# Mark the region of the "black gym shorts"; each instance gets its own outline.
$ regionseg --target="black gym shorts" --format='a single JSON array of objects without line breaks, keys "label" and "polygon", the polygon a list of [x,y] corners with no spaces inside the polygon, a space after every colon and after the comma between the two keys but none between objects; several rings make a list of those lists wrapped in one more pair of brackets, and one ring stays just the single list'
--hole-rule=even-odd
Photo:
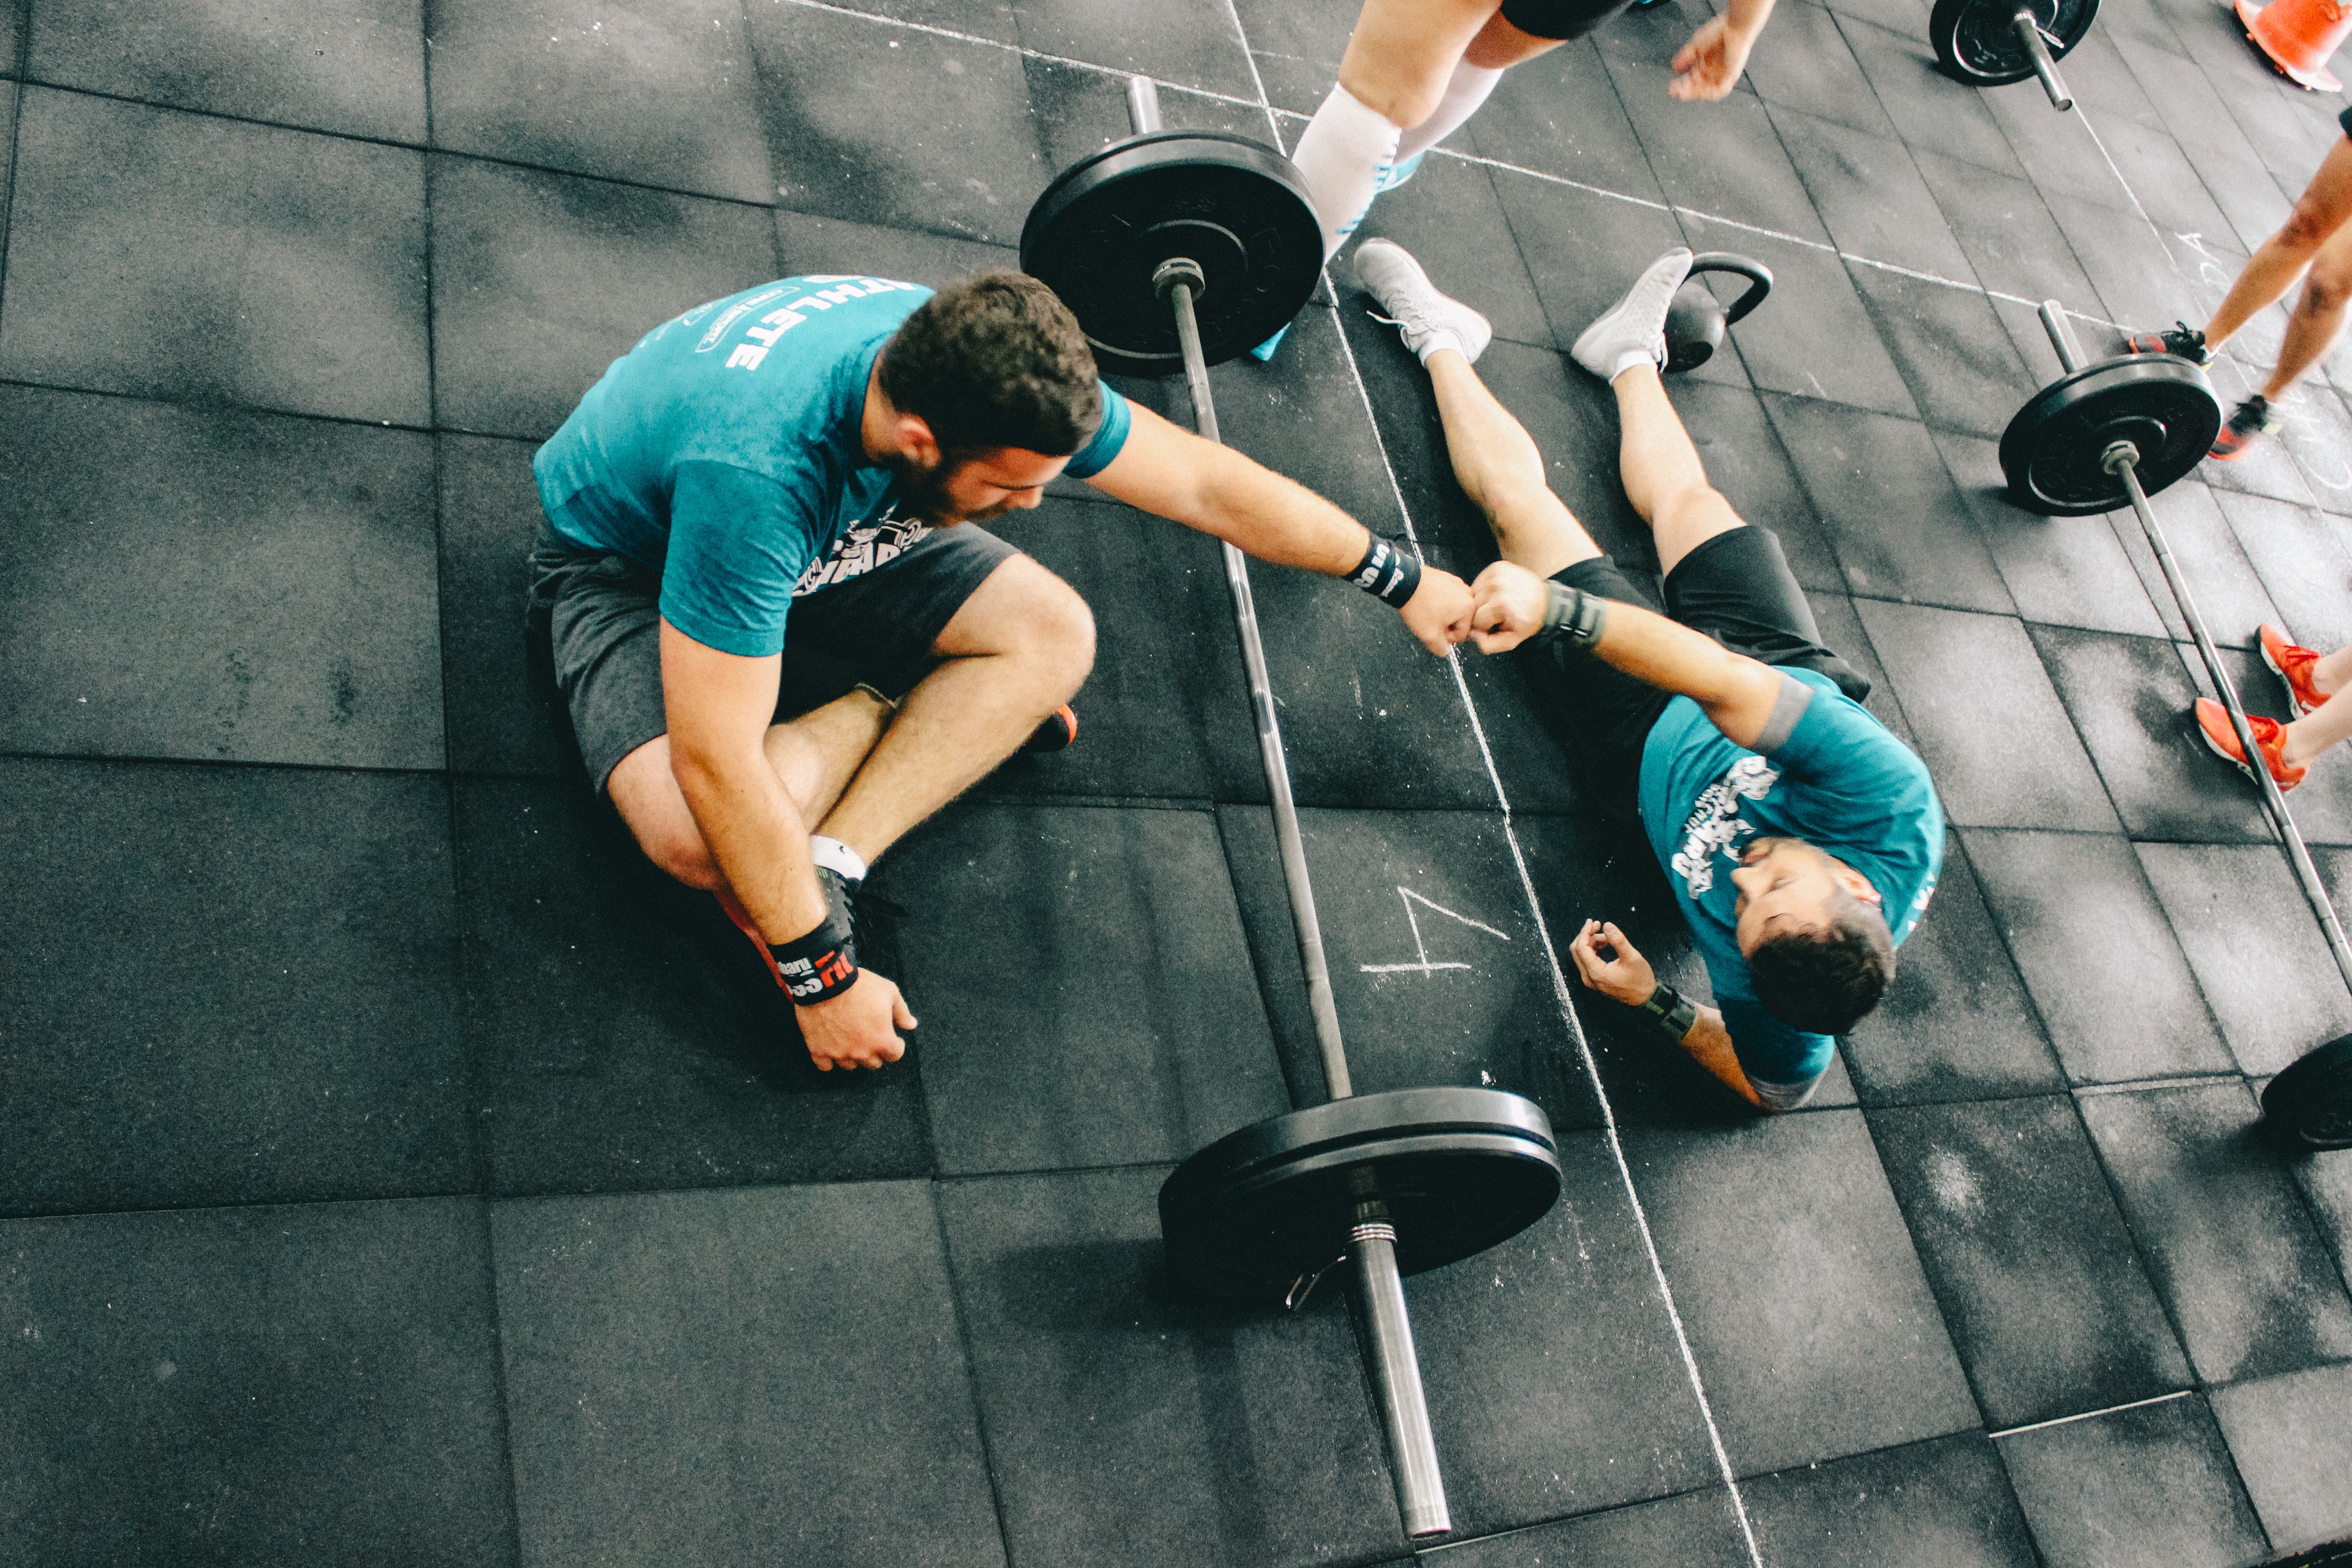
[{"label": "black gym shorts", "polygon": [[[897,699],[938,664],[932,647],[952,616],[998,566],[1021,552],[981,528],[968,523],[929,530],[884,563],[794,597],[788,616],[776,720],[790,720],[866,683]],[[583,549],[544,524],[529,559],[528,623],[534,637],[544,634],[592,785],[601,795],[614,767],[629,753],[667,731],[658,649],[659,574],[627,557]],[[846,535],[834,553],[856,543]]]},{"label": "black gym shorts", "polygon": [[[1690,552],[1664,579],[1665,613],[1673,619],[1764,663],[1812,669],[1832,679],[1845,694],[1859,702],[1870,692],[1870,682],[1820,642],[1819,627],[1774,534],[1763,527],[1740,526],[1706,540]],[[1538,679],[1569,731],[1570,749],[1591,771],[1591,780],[1607,804],[1630,810],[1635,805],[1643,745],[1672,696],[1613,668],[1561,636],[1528,650]],[[1601,597],[1655,610],[1654,600],[1604,555],[1574,563],[1553,575],[1556,581]]]},{"label": "black gym shorts", "polygon": [[1631,5],[1633,0],[1505,0],[1499,10],[1503,19],[1532,37],[1570,41],[1591,33]]}]

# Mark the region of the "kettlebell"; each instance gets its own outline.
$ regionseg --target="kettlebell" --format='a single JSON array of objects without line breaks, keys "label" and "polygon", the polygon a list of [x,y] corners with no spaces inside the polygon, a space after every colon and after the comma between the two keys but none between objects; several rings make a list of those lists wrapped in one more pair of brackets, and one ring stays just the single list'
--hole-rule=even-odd
[{"label": "kettlebell", "polygon": [[[1748,316],[1768,295],[1773,284],[1772,271],[1756,260],[1730,253],[1708,252],[1694,257],[1687,279],[1672,300],[1664,326],[1668,357],[1664,369],[1668,373],[1686,372],[1706,362],[1722,343],[1727,326]],[[1717,271],[1735,273],[1750,279],[1750,287],[1727,310],[1697,279],[1700,274]]]}]

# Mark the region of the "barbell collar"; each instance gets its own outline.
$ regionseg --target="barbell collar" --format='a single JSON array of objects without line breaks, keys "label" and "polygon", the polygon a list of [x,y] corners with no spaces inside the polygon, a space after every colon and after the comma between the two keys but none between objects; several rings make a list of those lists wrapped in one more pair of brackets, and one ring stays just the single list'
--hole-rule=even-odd
[{"label": "barbell collar", "polygon": [[[1192,258],[1180,257],[1162,261],[1154,271],[1152,283],[1155,294],[1164,301],[1169,300],[1171,291],[1180,283],[1187,285],[1194,302],[1206,296],[1208,285],[1203,269]],[[1197,321],[1191,342],[1194,344],[1194,353],[1198,353]],[[1191,363],[1188,357],[1188,376]],[[1183,329],[1180,324],[1180,338]]]},{"label": "barbell collar", "polygon": [[1394,1249],[1395,1230],[1390,1224],[1370,1221],[1350,1228],[1350,1248],[1357,1259],[1360,1299],[1371,1343],[1373,1366],[1391,1445],[1395,1491],[1407,1536],[1415,1540],[1450,1533],[1452,1527]]},{"label": "barbell collar", "polygon": [[2127,489],[2137,509],[2145,510],[2147,504],[2144,492],[2138,483],[2136,469],[2140,458],[2139,448],[2130,440],[2119,439],[2110,444],[2102,453],[2101,467],[2106,473],[2124,476]]}]

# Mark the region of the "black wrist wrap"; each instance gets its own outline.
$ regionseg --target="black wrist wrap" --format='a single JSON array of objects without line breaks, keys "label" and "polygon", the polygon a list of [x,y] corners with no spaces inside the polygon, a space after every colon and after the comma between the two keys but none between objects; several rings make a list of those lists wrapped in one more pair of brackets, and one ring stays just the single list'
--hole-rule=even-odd
[{"label": "black wrist wrap", "polygon": [[1590,647],[1599,637],[1606,619],[1606,600],[1555,581],[1547,582],[1549,595],[1543,624],[1529,642],[1544,642],[1564,634],[1579,647]]},{"label": "black wrist wrap", "polygon": [[785,988],[797,1006],[830,999],[851,986],[859,974],[847,921],[837,911],[832,911],[815,930],[794,941],[769,947]]},{"label": "black wrist wrap", "polygon": [[1697,1021],[1696,1005],[1682,996],[1672,987],[1660,983],[1641,1008],[1672,1041],[1680,1043]]},{"label": "black wrist wrap", "polygon": [[1348,580],[1394,608],[1402,609],[1412,598],[1421,580],[1421,563],[1412,552],[1374,534],[1365,555]]}]

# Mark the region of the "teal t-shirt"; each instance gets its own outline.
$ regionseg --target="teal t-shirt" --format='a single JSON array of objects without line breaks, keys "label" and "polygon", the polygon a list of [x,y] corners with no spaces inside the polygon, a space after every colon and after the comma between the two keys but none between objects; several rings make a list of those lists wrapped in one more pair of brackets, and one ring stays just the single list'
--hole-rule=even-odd
[{"label": "teal t-shirt", "polygon": [[[611,366],[533,460],[541,500],[557,531],[581,547],[622,554],[660,572],[662,616],[700,644],[731,654],[761,658],[782,650],[792,597],[824,584],[827,554],[853,529],[888,522],[898,504],[892,470],[865,458],[860,426],[868,376],[881,346],[932,290],[919,285],[851,274],[788,278],[698,306],[651,331]],[[1065,468],[1073,478],[1091,478],[1117,458],[1130,426],[1127,401],[1104,385],[1102,424]]]},{"label": "teal t-shirt", "polygon": [[1824,675],[1797,668],[1780,672],[1799,684],[1803,707],[1779,742],[1755,752],[1728,741],[1689,697],[1675,697],[1652,728],[1643,749],[1638,799],[1643,826],[1706,965],[1715,997],[1743,1068],[1756,1080],[1780,1085],[1802,1084],[1826,1069],[1834,1041],[1792,1027],[1759,1005],[1736,939],[1736,890],[1728,875],[1754,837],[1801,838],[1858,870],[1879,894],[1894,943],[1902,944],[1928,904],[1940,866],[1944,827],[1939,805],[1922,761]]}]

